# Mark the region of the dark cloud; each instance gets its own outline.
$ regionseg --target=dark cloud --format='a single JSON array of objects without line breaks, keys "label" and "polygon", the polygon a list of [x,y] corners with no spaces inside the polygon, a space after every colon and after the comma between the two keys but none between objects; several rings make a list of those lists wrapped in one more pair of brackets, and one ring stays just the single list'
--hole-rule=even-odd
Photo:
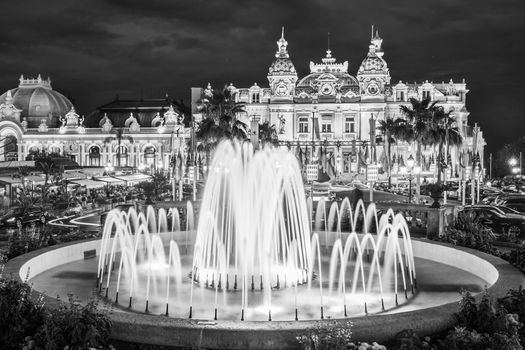
[{"label": "dark cloud", "polygon": [[355,74],[368,49],[371,24],[376,24],[384,41],[385,56],[390,68],[393,81],[442,81],[466,79],[470,89],[468,104],[471,121],[481,124],[492,151],[506,141],[524,135],[525,119],[518,103],[524,93],[525,70],[522,63],[525,59],[522,35],[525,30],[525,3],[521,0],[479,0],[475,2],[444,0],[431,2],[418,0],[359,0],[355,1],[341,0],[223,0],[219,1],[199,0],[93,0],[88,2],[64,0],[48,1],[29,0],[22,2],[10,2],[3,5],[0,26],[0,88],[5,90],[16,85],[19,74],[52,76],[54,88],[74,98],[77,109],[86,114],[96,107],[114,98],[115,94],[128,97],[169,95],[188,100],[190,86],[204,86],[209,80],[216,86],[231,82],[238,86],[267,85],[266,74],[274,54],[281,27],[285,26],[290,53],[300,75],[307,75],[309,61],[318,61],[324,56],[327,44],[327,32],[331,33],[331,49],[340,62],[348,59],[351,72]]}]

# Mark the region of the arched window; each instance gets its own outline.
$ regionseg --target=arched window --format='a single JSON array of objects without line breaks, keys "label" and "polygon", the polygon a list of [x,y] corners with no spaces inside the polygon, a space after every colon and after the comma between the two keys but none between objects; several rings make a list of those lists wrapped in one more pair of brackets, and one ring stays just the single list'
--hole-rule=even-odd
[{"label": "arched window", "polygon": [[117,164],[118,164],[121,166],[127,166],[128,164],[128,149],[126,146],[122,145],[116,149],[116,157],[120,158],[120,160],[121,161],[117,160]]},{"label": "arched window", "polygon": [[100,147],[96,146],[92,146],[89,150],[89,162],[90,166],[100,166],[100,157],[101,159],[100,151]]},{"label": "arched window", "polygon": [[144,160],[146,164],[150,165],[155,164],[156,151],[155,147],[150,145],[151,146],[146,146],[144,149]]}]

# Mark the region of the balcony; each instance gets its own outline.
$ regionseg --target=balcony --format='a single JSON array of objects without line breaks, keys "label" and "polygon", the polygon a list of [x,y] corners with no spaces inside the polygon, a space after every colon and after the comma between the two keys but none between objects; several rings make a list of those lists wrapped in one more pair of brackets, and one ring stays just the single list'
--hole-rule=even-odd
[{"label": "balcony", "polygon": [[320,135],[320,139],[332,140],[334,137],[334,133],[332,132],[321,132]]},{"label": "balcony", "polygon": [[346,140],[353,140],[357,139],[356,134],[357,133],[343,133],[343,139]]}]

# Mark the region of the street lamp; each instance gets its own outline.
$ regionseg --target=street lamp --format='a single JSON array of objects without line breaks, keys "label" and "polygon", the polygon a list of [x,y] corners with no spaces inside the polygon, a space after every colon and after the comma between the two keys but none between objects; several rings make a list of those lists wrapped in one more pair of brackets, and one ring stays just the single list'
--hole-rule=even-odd
[{"label": "street lamp", "polygon": [[510,165],[512,173],[515,174],[519,174],[521,177],[522,171],[522,162],[521,164],[522,158],[522,152],[520,152],[519,156],[519,163],[518,160],[517,159],[513,157],[509,159],[508,164]]},{"label": "street lamp", "polygon": [[[421,169],[419,165],[415,165],[415,161],[412,155],[411,154],[407,160],[408,171],[409,189],[409,202],[407,203],[411,204],[412,200],[412,182],[415,174],[416,176],[420,173]],[[405,167],[405,173],[407,169]]]}]

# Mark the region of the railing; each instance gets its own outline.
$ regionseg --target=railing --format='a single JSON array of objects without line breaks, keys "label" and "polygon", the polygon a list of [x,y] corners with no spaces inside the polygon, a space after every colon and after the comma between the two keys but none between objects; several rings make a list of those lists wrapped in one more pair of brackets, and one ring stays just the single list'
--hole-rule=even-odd
[{"label": "railing", "polygon": [[385,213],[390,207],[396,214],[401,213],[405,218],[410,229],[411,234],[421,235],[425,235],[429,237],[434,237],[442,235],[448,224],[452,222],[457,214],[457,208],[454,206],[443,206],[440,208],[432,208],[426,205],[416,204],[411,204],[391,202],[380,203],[376,203],[376,207]]}]

